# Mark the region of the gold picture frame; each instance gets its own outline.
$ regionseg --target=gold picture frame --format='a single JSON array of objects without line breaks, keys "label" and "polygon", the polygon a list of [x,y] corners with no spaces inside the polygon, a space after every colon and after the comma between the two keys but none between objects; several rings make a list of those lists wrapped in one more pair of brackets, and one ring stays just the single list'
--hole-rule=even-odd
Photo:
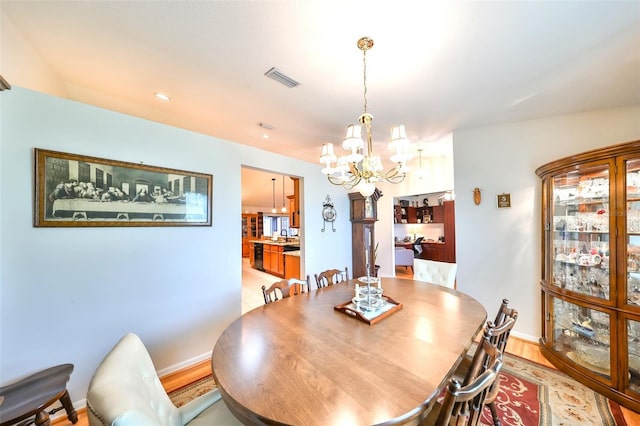
[{"label": "gold picture frame", "polygon": [[34,227],[60,227],[207,226],[212,226],[212,197],[213,175],[166,168],[35,148]]}]

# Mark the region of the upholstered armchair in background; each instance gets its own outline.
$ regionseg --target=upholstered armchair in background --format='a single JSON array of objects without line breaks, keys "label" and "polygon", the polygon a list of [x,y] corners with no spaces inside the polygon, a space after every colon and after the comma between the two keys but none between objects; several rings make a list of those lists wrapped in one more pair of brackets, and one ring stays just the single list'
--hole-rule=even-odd
[{"label": "upholstered armchair in background", "polygon": [[406,268],[413,268],[414,253],[413,250],[407,249],[403,247],[395,247],[395,266],[403,266]]}]

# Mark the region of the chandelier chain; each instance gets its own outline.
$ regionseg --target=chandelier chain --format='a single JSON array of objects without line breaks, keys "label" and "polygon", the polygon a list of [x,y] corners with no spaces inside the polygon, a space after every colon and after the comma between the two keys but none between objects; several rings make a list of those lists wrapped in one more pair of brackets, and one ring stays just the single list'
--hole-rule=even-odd
[{"label": "chandelier chain", "polygon": [[364,49],[363,52],[363,75],[364,97],[364,114],[367,114],[368,110],[367,93],[368,90],[367,85],[367,76],[366,55],[366,49]]}]

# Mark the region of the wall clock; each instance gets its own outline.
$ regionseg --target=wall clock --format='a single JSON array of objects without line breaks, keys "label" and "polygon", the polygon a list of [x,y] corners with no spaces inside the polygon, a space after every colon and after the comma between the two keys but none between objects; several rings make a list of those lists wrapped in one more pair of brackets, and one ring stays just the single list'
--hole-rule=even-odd
[{"label": "wall clock", "polygon": [[323,204],[322,212],[322,216],[324,221],[323,223],[323,227],[321,231],[324,232],[327,222],[331,223],[332,231],[335,232],[336,230],[334,227],[334,222],[336,218],[337,214],[333,204],[328,194]]}]

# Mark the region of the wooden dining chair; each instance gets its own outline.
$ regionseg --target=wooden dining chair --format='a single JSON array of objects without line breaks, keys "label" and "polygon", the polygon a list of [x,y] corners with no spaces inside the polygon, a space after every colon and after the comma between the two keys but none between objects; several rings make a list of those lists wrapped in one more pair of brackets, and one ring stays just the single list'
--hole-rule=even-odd
[{"label": "wooden dining chair", "polygon": [[[484,330],[488,327],[500,327],[506,321],[509,319],[514,319],[514,324],[518,317],[518,310],[508,307],[509,301],[508,299],[503,299],[497,313],[495,320],[492,322],[487,320],[487,324]],[[510,329],[503,335],[494,336],[493,340],[501,352],[505,351],[508,339],[511,329]],[[473,355],[472,353],[466,355],[467,366],[469,362]],[[464,362],[460,365],[464,365]]]},{"label": "wooden dining chair", "polygon": [[[514,312],[514,316],[505,319],[499,326],[495,326],[491,321],[488,321],[483,333],[482,342],[486,341],[499,352],[503,354],[510,333],[514,326],[517,318],[517,312]],[[464,386],[470,384],[477,376],[479,371],[490,362],[487,356],[477,349],[470,361],[468,357],[465,357],[456,370],[453,377],[460,381]],[[498,379],[491,387],[486,397],[484,402],[489,408],[491,412],[494,426],[501,426],[495,402],[500,390],[499,386],[500,380]]]},{"label": "wooden dining chair", "polygon": [[460,426],[473,426],[478,425],[485,403],[486,399],[491,387],[495,384],[503,364],[502,357],[500,353],[498,355],[489,367],[469,384],[463,387],[456,379],[452,379],[446,389],[445,395],[435,422],[435,426],[447,426],[451,424],[452,418],[455,418],[455,425]]},{"label": "wooden dining chair", "polygon": [[495,319],[492,323],[496,326],[500,325],[505,321],[510,318],[517,319],[518,311],[512,308],[508,308],[509,300],[505,298],[502,301],[499,309]]},{"label": "wooden dining chair", "polygon": [[348,271],[348,267],[345,267],[345,270],[333,269],[326,270],[318,274],[315,274],[315,278],[317,286],[317,288],[321,288],[326,287],[330,285],[334,285],[340,282],[345,281],[349,279]]},{"label": "wooden dining chair", "polygon": [[306,280],[300,280],[295,278],[291,278],[287,280],[281,280],[274,283],[267,289],[263,284],[262,288],[263,296],[266,304],[279,300],[278,293],[280,294],[280,299],[304,293],[310,291],[310,278],[307,274]]}]

